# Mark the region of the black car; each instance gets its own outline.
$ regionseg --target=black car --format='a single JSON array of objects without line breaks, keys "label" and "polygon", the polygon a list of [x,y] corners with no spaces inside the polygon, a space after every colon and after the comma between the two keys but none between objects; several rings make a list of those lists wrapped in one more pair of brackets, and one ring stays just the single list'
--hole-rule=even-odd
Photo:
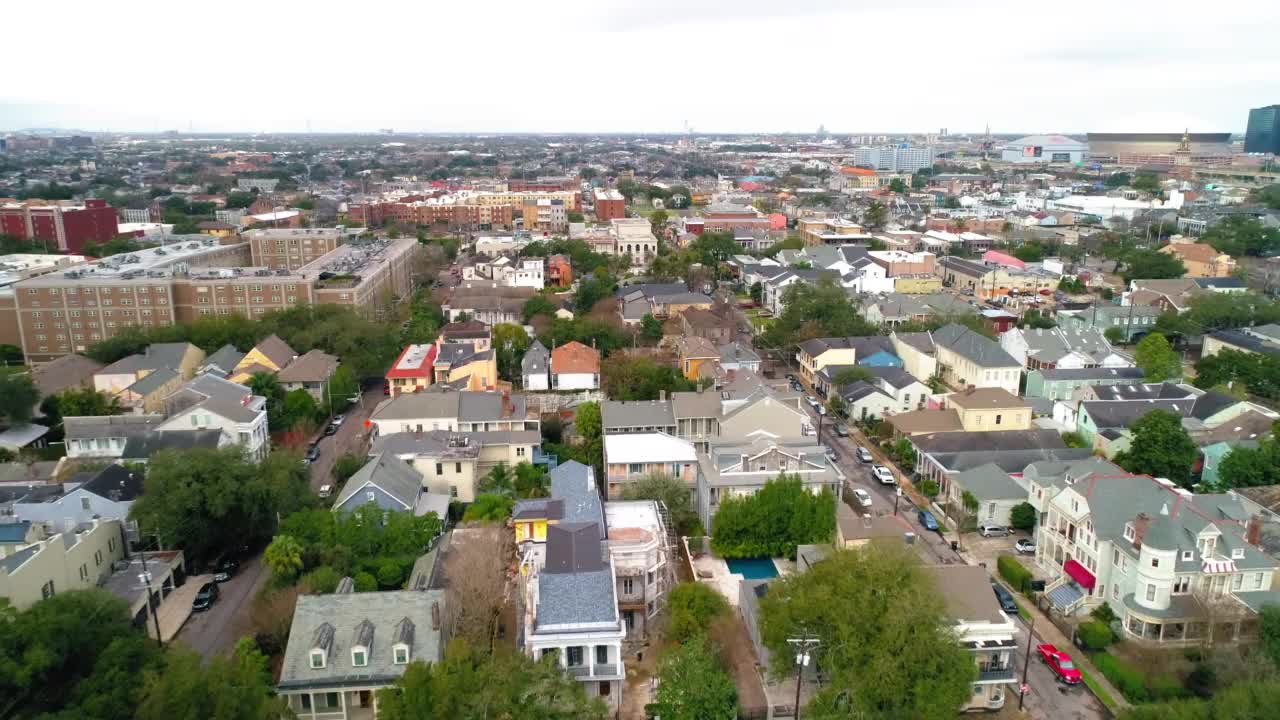
[{"label": "black car", "polygon": [[1008,613],[1017,615],[1018,611],[1018,607],[1011,592],[1001,585],[993,581],[992,586],[993,591],[998,600],[1002,610]]},{"label": "black car", "polygon": [[325,426],[323,433],[324,436],[330,436],[335,434],[339,427],[331,423]]},{"label": "black car", "polygon": [[192,607],[193,611],[203,611],[208,609],[212,606],[219,596],[219,589],[217,584],[213,582],[209,582],[204,584],[197,592]]},{"label": "black car", "polygon": [[240,563],[235,557],[230,554],[225,554],[216,559],[213,565],[213,579],[215,583],[220,583],[225,582],[231,579],[239,569]]},{"label": "black car", "polygon": [[307,463],[311,463],[318,459],[320,455],[320,449],[317,443],[309,446],[304,458]]}]

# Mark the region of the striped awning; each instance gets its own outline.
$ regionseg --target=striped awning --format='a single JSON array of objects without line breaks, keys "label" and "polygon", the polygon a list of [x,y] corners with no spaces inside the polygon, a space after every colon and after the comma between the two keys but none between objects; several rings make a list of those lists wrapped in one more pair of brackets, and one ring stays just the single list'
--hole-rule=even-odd
[{"label": "striped awning", "polygon": [[1236,572],[1236,567],[1234,561],[1230,560],[1207,559],[1203,561],[1202,572],[1208,574],[1215,574],[1232,573]]}]

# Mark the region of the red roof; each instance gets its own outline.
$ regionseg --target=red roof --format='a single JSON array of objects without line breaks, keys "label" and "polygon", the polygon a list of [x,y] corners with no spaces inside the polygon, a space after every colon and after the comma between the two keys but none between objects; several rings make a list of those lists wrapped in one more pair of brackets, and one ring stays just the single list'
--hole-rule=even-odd
[{"label": "red roof", "polygon": [[769,216],[770,224],[770,228],[774,230],[784,230],[787,226],[787,220],[785,215],[781,213],[771,213]]},{"label": "red roof", "polygon": [[866,168],[845,166],[847,167],[841,167],[840,172],[845,175],[856,176],[876,176],[877,174],[875,170]]},{"label": "red roof", "polygon": [[598,352],[576,341],[572,341],[554,349],[551,354],[551,371],[556,374],[591,374],[598,373],[600,368]]},{"label": "red roof", "polygon": [[984,253],[982,259],[984,263],[993,263],[1006,266],[1015,267],[1019,269],[1025,269],[1027,263],[1013,256],[993,250],[989,250]]},{"label": "red roof", "polygon": [[410,345],[406,347],[386,375],[386,379],[401,378],[431,378],[434,360],[437,353],[437,346],[433,345]]}]

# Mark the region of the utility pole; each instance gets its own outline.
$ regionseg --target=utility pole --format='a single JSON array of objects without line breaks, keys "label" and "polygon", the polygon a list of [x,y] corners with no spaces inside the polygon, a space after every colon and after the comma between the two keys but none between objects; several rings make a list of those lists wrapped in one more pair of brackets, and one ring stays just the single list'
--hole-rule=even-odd
[{"label": "utility pole", "polygon": [[1028,635],[1028,643],[1026,653],[1024,659],[1024,665],[1021,685],[1019,689],[1019,711],[1023,710],[1027,687],[1027,680],[1031,655],[1034,642],[1034,633],[1035,615],[1032,615]]},{"label": "utility pole", "polygon": [[147,566],[147,562],[145,551],[140,551],[139,553],[142,563],[143,571],[139,579],[145,583],[145,587],[147,594],[147,608],[152,617],[156,633],[156,639],[159,647],[163,650],[164,644],[158,618],[158,604],[153,604],[152,575]]},{"label": "utility pole", "polygon": [[788,638],[787,642],[796,648],[795,661],[797,670],[794,719],[799,720],[801,714],[800,697],[801,681],[804,667],[808,665],[812,658],[810,652],[820,644],[820,639],[810,636],[795,638]]}]

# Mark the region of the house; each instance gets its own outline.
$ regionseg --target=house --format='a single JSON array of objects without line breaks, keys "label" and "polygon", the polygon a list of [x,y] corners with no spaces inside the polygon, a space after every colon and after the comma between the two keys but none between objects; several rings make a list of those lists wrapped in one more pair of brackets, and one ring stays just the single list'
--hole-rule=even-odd
[{"label": "house", "polygon": [[348,720],[376,717],[376,691],[392,685],[413,661],[436,662],[443,658],[442,623],[446,600],[444,590],[415,590],[351,593],[349,583],[343,582],[336,593],[298,596],[276,690],[296,716]]},{"label": "house", "polygon": [[322,408],[330,404],[331,399],[328,394],[330,382],[339,365],[339,358],[316,348],[294,359],[277,374],[277,378],[284,390],[288,392],[298,389],[306,390]]},{"label": "house", "polygon": [[20,520],[44,525],[48,535],[71,531],[96,519],[121,521],[132,537],[136,532],[136,523],[128,519],[129,511],[137,497],[143,492],[144,472],[113,464],[99,470],[79,473],[61,485],[48,487],[15,500],[12,505],[13,516]]},{"label": "house", "polygon": [[1004,526],[1010,526],[1010,512],[1016,506],[1027,501],[1027,489],[997,464],[989,462],[951,475],[943,502],[948,501],[958,507],[965,492],[970,492],[979,504],[974,520],[979,523],[992,523]]},{"label": "house", "polygon": [[958,412],[953,409],[923,408],[902,413],[892,414],[887,420],[894,437],[905,437],[910,438],[916,435],[951,432],[962,432],[964,428],[960,420]]},{"label": "house", "polygon": [[664,390],[662,399],[655,401],[624,401],[606,400],[601,403],[602,431],[604,435],[624,433],[644,433],[663,432],[676,435],[677,425],[671,402],[666,399]]},{"label": "house", "polygon": [[960,711],[993,711],[1003,707],[1008,693],[1016,693],[1017,669],[1016,655],[1019,631],[1012,619],[1002,611],[991,588],[991,581],[985,568],[968,565],[935,565],[926,570],[935,577],[939,591],[944,599],[946,614],[952,624],[957,641],[973,656],[977,671],[972,694]]},{"label": "house", "polygon": [[61,356],[49,362],[34,366],[31,371],[32,382],[40,392],[42,398],[54,396],[65,390],[76,388],[95,388],[94,378],[106,365],[75,353]]},{"label": "house", "polygon": [[1030,430],[1032,417],[1031,404],[1002,388],[976,388],[970,387],[964,391],[949,394],[944,399],[944,404],[956,411],[962,427],[966,432],[981,432],[1011,430]]},{"label": "house", "polygon": [[1242,330],[1222,330],[1213,332],[1204,336],[1201,358],[1215,355],[1223,350],[1229,350],[1245,353],[1260,353],[1272,355],[1280,355],[1280,337],[1273,339],[1269,336],[1251,333],[1248,328]]},{"label": "house", "polygon": [[963,388],[972,385],[979,388],[996,387],[1004,389],[1015,395],[1019,392],[1022,365],[994,341],[964,326],[952,323],[931,333],[937,362],[938,374],[944,382],[956,388]]},{"label": "house", "polygon": [[759,373],[761,366],[761,357],[747,345],[735,341],[718,347],[719,356],[718,363],[721,369],[725,371],[732,371],[747,370]]},{"label": "house", "polygon": [[600,386],[600,361],[598,352],[577,341],[571,341],[552,350],[550,357],[551,387],[556,390],[582,390],[595,389]]},{"label": "house", "polygon": [[890,332],[889,336],[894,348],[895,353],[903,360],[903,369],[914,377],[930,380],[938,374],[938,364],[935,345],[932,335],[928,332],[912,332],[900,333],[895,330]]},{"label": "house", "polygon": [[544,391],[550,389],[550,352],[535,338],[526,350],[521,362],[521,384],[523,389],[531,391]]},{"label": "house", "polygon": [[524,304],[537,294],[537,290],[529,287],[516,287],[496,286],[491,282],[465,282],[454,290],[452,295],[442,308],[448,321],[453,322],[463,319],[478,320],[491,326],[502,323],[520,324],[523,319],[522,315]]},{"label": "house", "polygon": [[430,356],[433,379],[433,384],[447,384],[456,389],[479,390],[493,390],[498,382],[496,351],[492,349],[477,350],[477,345],[471,342],[447,343],[438,338],[434,346],[435,352]]},{"label": "house", "polygon": [[1132,363],[1128,358],[1115,353],[1101,330],[1094,327],[1073,328],[1067,329],[1056,327],[1047,329],[1035,328],[1011,328],[999,336],[999,345],[1028,370],[1047,369],[1078,369],[1098,367],[1111,368],[1131,367]]},{"label": "house", "polygon": [[[801,378],[815,387],[819,386],[819,373],[825,367],[835,365],[845,366],[902,367],[904,362],[896,353],[892,340],[888,337],[876,335],[864,337],[847,337],[817,338],[800,343],[797,348],[797,358]],[[826,389],[819,387],[819,392],[825,396]]]},{"label": "house", "polygon": [[231,436],[220,428],[209,429],[173,430],[161,431],[151,430],[128,437],[119,456],[121,462],[146,465],[155,453],[170,450],[184,451],[198,448],[213,449],[224,447],[233,443]]},{"label": "house", "polygon": [[703,292],[691,292],[684,283],[644,283],[633,285],[623,286],[616,291],[614,296],[620,315],[625,323],[632,325],[640,322],[646,314],[662,319],[676,316],[693,309],[702,310],[710,310],[714,304],[713,298]]},{"label": "house", "polygon": [[893,412],[904,412],[922,407],[931,393],[930,388],[906,371],[898,367],[873,367],[867,368],[873,378],[870,382],[894,400]]},{"label": "house", "polygon": [[430,386],[435,383],[434,362],[438,347],[433,344],[410,344],[402,351],[385,375],[386,385],[385,394],[395,396],[405,393],[417,392]]},{"label": "house", "polygon": [[837,504],[836,521],[836,548],[853,549],[859,548],[874,542],[905,542],[908,535],[914,534],[914,529],[902,516],[891,514],[859,515],[847,504],[842,502]]},{"label": "house", "polygon": [[398,395],[379,404],[369,419],[376,436],[399,432],[422,432],[432,430],[448,430],[456,432],[471,432],[540,430],[539,414],[528,406],[525,395],[505,392],[440,390],[436,391]]},{"label": "house", "polygon": [[214,373],[222,377],[230,376],[243,359],[246,354],[241,352],[233,344],[226,344],[213,353],[207,356],[198,370],[198,374]]},{"label": "house", "polygon": [[95,588],[111,573],[112,565],[125,556],[125,539],[123,522],[119,520],[94,519],[87,524],[82,524],[21,547],[0,558],[0,596],[14,609],[21,611],[60,592]]},{"label": "house", "polygon": [[212,374],[206,374],[191,380],[164,400],[166,419],[153,428],[158,431],[204,429],[220,429],[252,459],[259,460],[265,457],[269,449],[266,398],[253,394],[248,388]]},{"label": "house", "polygon": [[166,420],[162,414],[68,417],[63,418],[67,456],[71,458],[119,458],[130,438],[143,435],[158,428]]},{"label": "house", "polygon": [[[479,482],[488,473],[479,470],[482,440],[473,441],[470,435],[440,430],[427,432],[393,433],[378,438],[371,449],[370,460],[362,469],[378,477],[378,488],[361,489],[350,480],[335,506],[354,503],[356,507],[368,501],[376,502],[381,506],[416,510],[419,496],[408,491],[410,473],[405,471],[404,466],[417,477],[419,490],[425,488],[429,494],[465,502],[474,502]],[[363,492],[363,498],[348,496],[347,489]],[[400,463],[391,463],[387,457],[395,457]],[[376,463],[381,458],[381,465]]]},{"label": "house", "polygon": [[1149,333],[1153,328],[1163,311],[1158,307],[1150,305],[1132,305],[1124,306],[1104,304],[1096,304],[1087,309],[1067,312],[1059,311],[1056,316],[1059,327],[1066,329],[1076,329],[1095,328],[1105,333],[1111,328],[1117,328],[1115,333],[1126,343],[1132,343]]},{"label": "house", "polygon": [[605,435],[603,453],[607,487],[607,498],[614,499],[622,497],[625,486],[647,475],[661,474],[682,480],[691,487],[694,483],[697,459],[695,447],[690,441],[664,433],[630,433]]},{"label": "house", "polygon": [[604,504],[609,552],[613,561],[616,575],[616,593],[627,640],[635,644],[648,639],[651,624],[661,609],[661,603],[675,581],[671,540],[676,529],[667,527],[663,512],[655,500],[609,501]]},{"label": "house", "polygon": [[[603,525],[604,515],[598,490],[594,482],[594,472],[589,466],[570,460],[551,471],[549,497],[519,500],[514,505],[512,514],[516,544],[521,546],[522,554],[527,555],[531,549],[523,543],[545,543],[547,539],[547,527],[561,523]],[[589,476],[591,480],[589,484],[584,480]]]},{"label": "house", "polygon": [[441,328],[438,335],[437,344],[460,344],[464,343],[473,345],[476,351],[483,351],[491,349],[492,337],[491,327],[482,322],[472,320],[464,322],[452,322],[445,325]]},{"label": "house", "polygon": [[729,304],[717,303],[709,309],[689,308],[678,315],[683,336],[704,338],[716,345],[722,345],[731,342],[736,335],[737,321],[734,309]]},{"label": "house", "polygon": [[555,254],[546,258],[546,282],[551,285],[565,288],[573,283],[573,273],[571,261],[567,255]]},{"label": "house", "polygon": [[817,493],[825,489],[838,494],[844,477],[826,457],[824,448],[814,440],[803,437],[780,438],[761,431],[753,436],[742,434],[743,440],[726,440],[711,442],[707,452],[698,454],[695,506],[704,527],[712,527],[712,520],[724,498],[754,494],[768,482],[784,472],[790,477],[799,478],[806,490]]},{"label": "house", "polygon": [[697,380],[704,376],[703,365],[708,366],[706,371],[710,371],[710,366],[719,361],[719,352],[713,343],[705,338],[696,336],[683,337],[677,342],[678,360],[680,369],[685,378],[691,380]]},{"label": "house", "polygon": [[144,352],[128,356],[100,370],[94,377],[95,390],[118,398],[123,406],[139,413],[157,413],[165,398],[193,376],[205,357],[204,351],[189,343],[153,343]]},{"label": "house", "polygon": [[1027,467],[1028,499],[1041,515],[1037,530],[1035,563],[1052,578],[1044,594],[1055,610],[1067,616],[1084,615],[1105,602],[1117,616],[1125,638],[1143,645],[1170,647],[1251,640],[1258,630],[1257,616],[1263,605],[1277,601],[1272,586],[1278,562],[1258,547],[1259,519],[1238,495],[1194,494],[1163,480],[1127,473],[1105,461],[1091,459],[1066,467]]},{"label": "house", "polygon": [[845,412],[848,417],[855,420],[865,420],[870,417],[883,418],[894,413],[898,405],[893,397],[877,386],[865,381],[857,381],[843,387],[839,393],[845,405]]},{"label": "house", "polygon": [[333,511],[351,513],[367,503],[373,503],[383,510],[393,512],[408,512],[420,516],[434,512],[442,522],[447,518],[451,494],[426,492],[422,474],[394,454],[384,451],[372,455],[366,463],[347,480],[333,505]]},{"label": "house", "polygon": [[1160,248],[1160,252],[1178,257],[1186,268],[1185,277],[1205,277],[1214,278],[1231,276],[1236,269],[1236,261],[1231,256],[1217,251],[1210,245],[1203,243],[1172,242]]},{"label": "house", "polygon": [[273,333],[257,343],[240,361],[227,379],[240,384],[248,384],[253,375],[261,373],[274,374],[278,373],[297,357],[297,353],[283,340]]},{"label": "house", "polygon": [[600,697],[615,713],[620,704],[625,676],[622,645],[629,631],[619,607],[618,580],[614,558],[609,552],[603,514],[591,468],[571,460],[552,471],[552,497],[575,498],[565,502],[566,519],[547,526],[545,546],[527,546],[522,556],[519,577],[523,612],[522,650],[535,659],[553,656],[564,670],[583,684],[589,697]]},{"label": "house", "polygon": [[1091,368],[1067,369],[1056,368],[1031,370],[1027,375],[1026,386],[1024,396],[1029,399],[1035,398],[1053,400],[1064,400],[1074,398],[1082,388],[1093,385],[1125,385],[1142,382],[1144,376],[1141,368],[1131,367],[1093,367]]}]

